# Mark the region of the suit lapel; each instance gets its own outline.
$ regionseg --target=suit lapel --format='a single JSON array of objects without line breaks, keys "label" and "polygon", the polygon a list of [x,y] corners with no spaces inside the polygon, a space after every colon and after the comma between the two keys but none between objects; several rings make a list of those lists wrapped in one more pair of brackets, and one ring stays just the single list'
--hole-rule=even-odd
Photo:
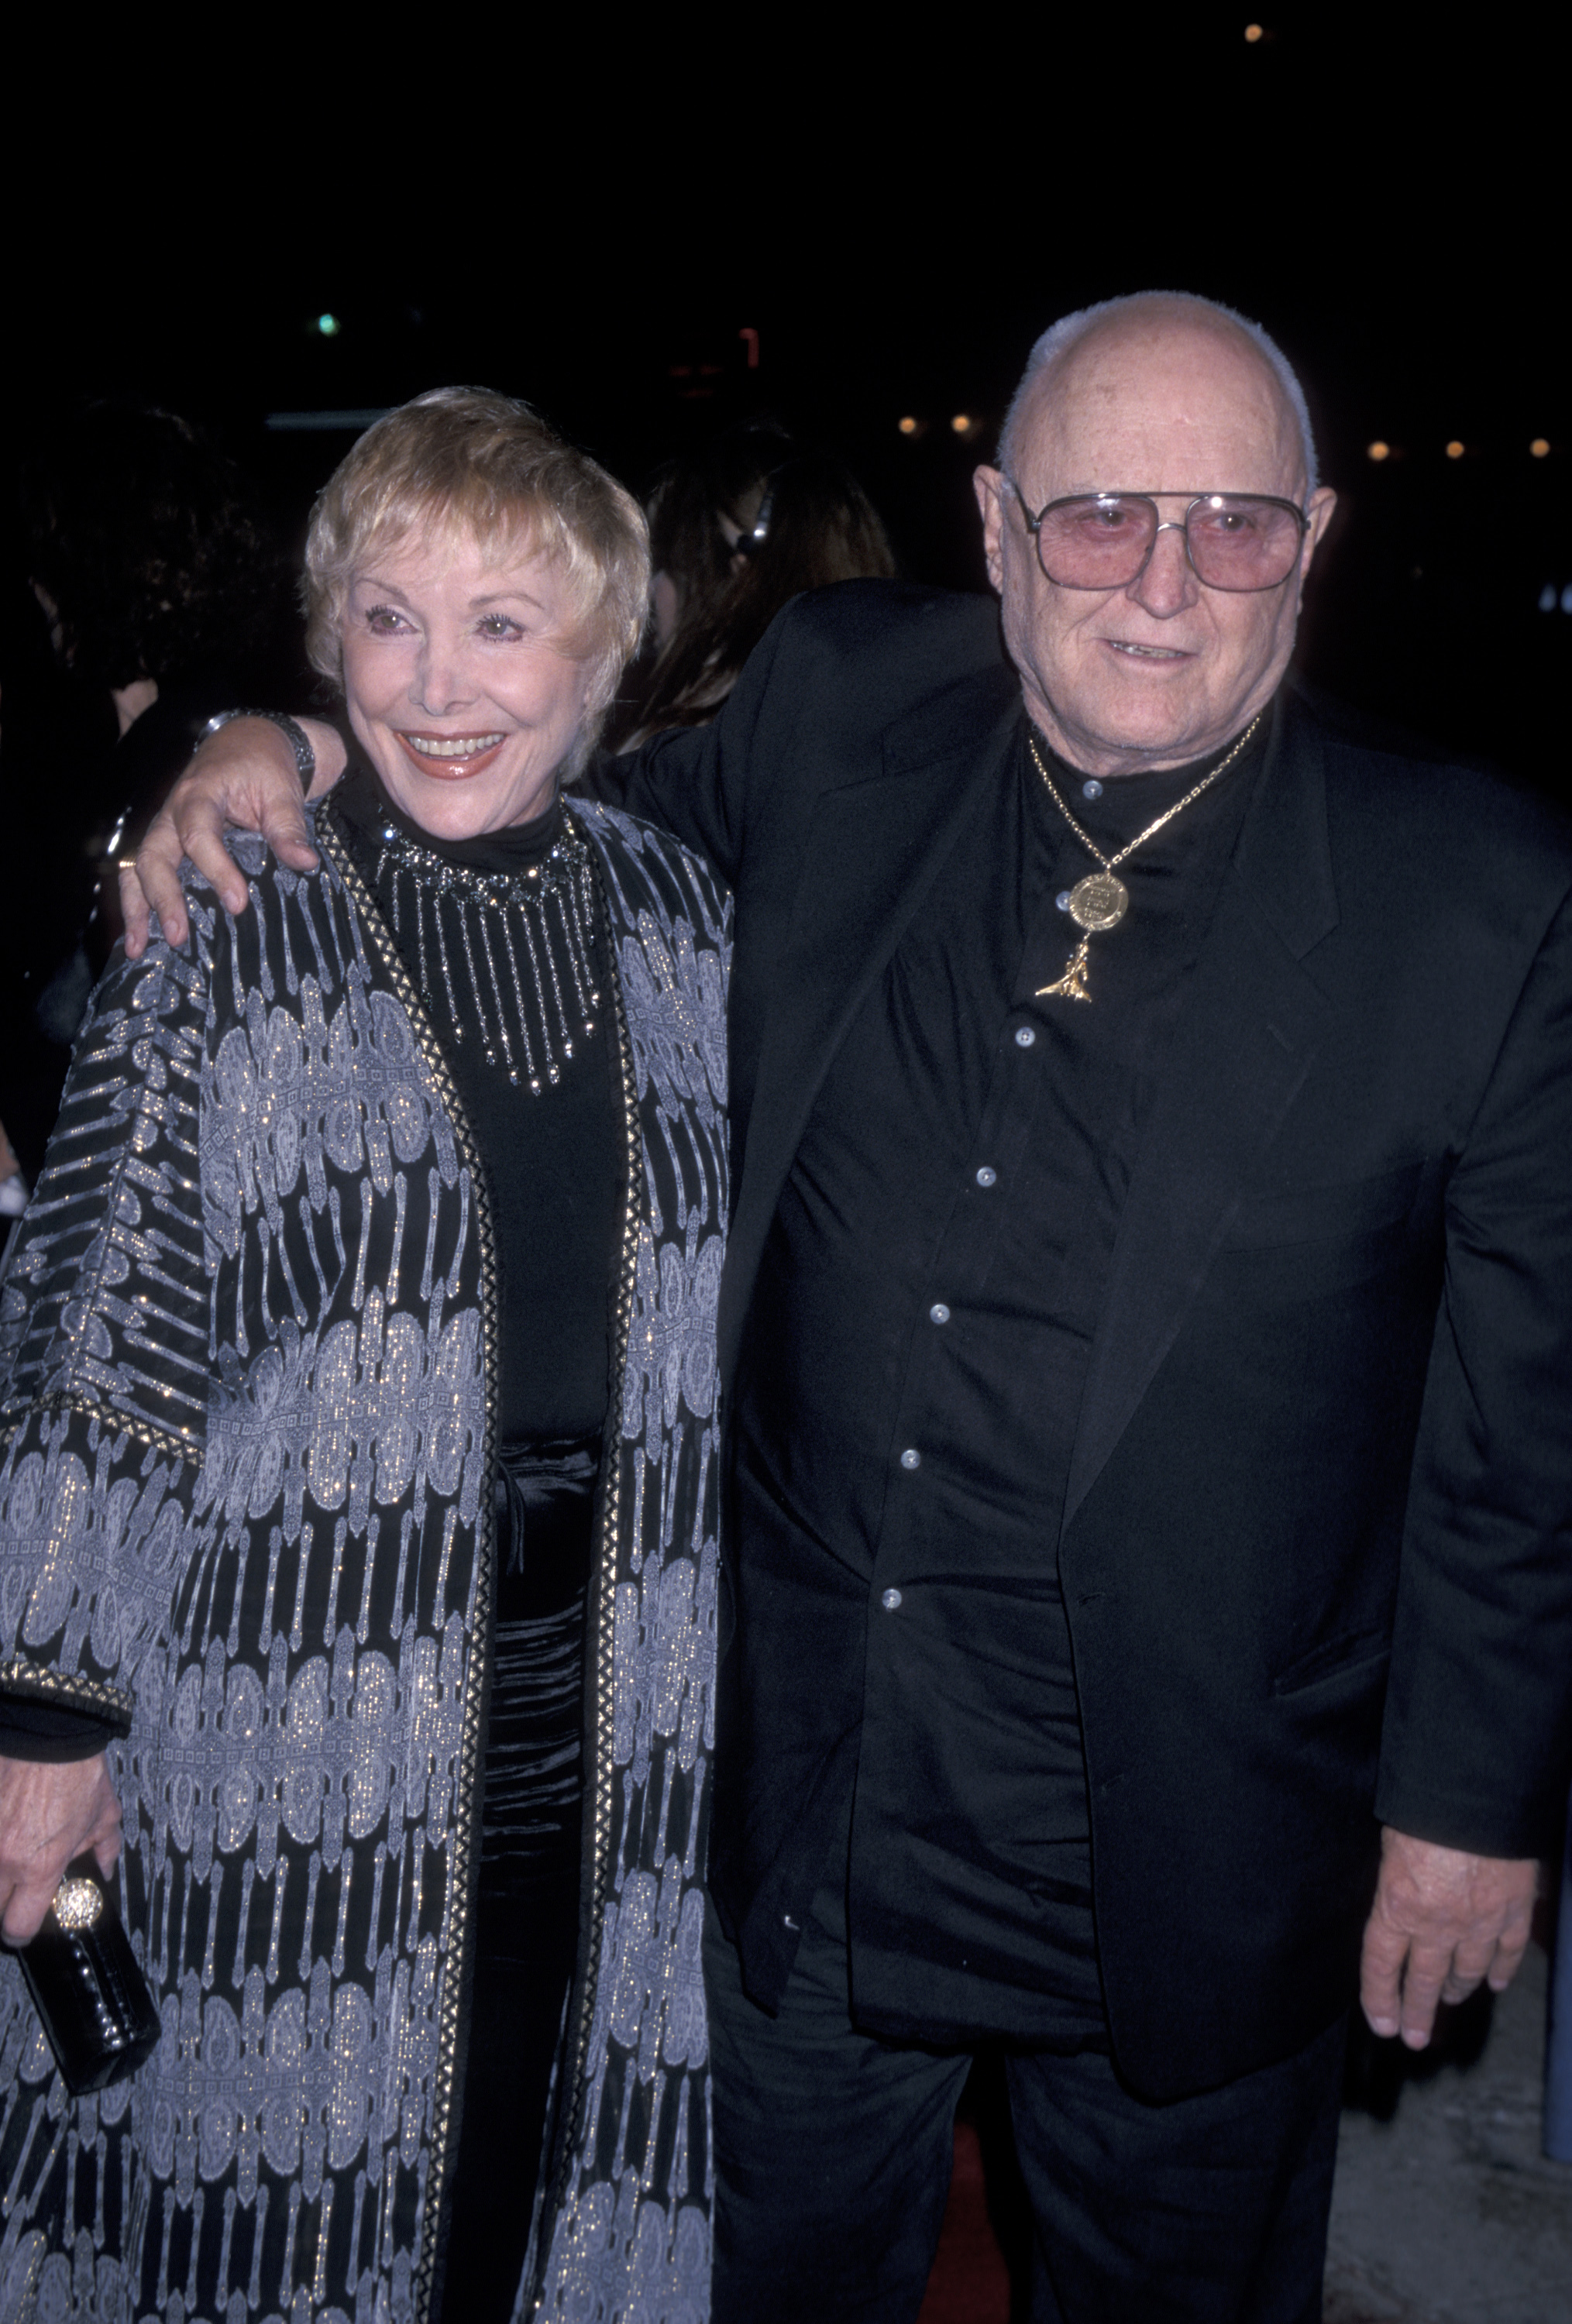
[{"label": "suit lapel", "polygon": [[1067,1527],[1111,1454],[1168,1353],[1240,1203],[1249,1174],[1286,1116],[1324,1038],[1329,1006],[1300,960],[1338,921],[1327,825],[1325,775],[1318,741],[1293,704],[1280,699],[1265,764],[1187,993],[1164,1073],[1151,1102],[1116,1237],[1082,1403],[1064,1507]]},{"label": "suit lapel", "polygon": [[936,878],[968,814],[989,783],[1003,779],[1020,712],[1014,678],[991,673],[966,682],[886,732],[880,774],[822,794],[812,813],[789,932],[780,962],[778,995],[764,1034],[747,1127],[744,1169],[732,1225],[720,1329],[722,1369],[729,1379],[762,1250],[781,1191],[827,1069],[855,1016]]}]

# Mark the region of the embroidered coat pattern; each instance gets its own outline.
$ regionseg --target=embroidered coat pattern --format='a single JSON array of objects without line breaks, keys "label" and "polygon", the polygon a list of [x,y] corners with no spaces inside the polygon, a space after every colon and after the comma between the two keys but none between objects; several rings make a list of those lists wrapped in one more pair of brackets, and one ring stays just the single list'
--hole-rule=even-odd
[{"label": "embroidered coat pattern", "polygon": [[[321,871],[296,876],[242,840],[253,909],[233,920],[193,876],[190,957],[161,946],[109,968],[80,1038],[56,1134],[0,1290],[0,1691],[88,1708],[110,1721],[125,1832],[118,1897],[162,2015],[162,2046],[134,2081],[76,2102],[65,2094],[13,1959],[0,1959],[0,2324],[69,2319],[425,2324],[432,2304],[439,2198],[457,2145],[459,1979],[475,1877],[490,1585],[495,1279],[485,1180],[436,1040],[328,808],[317,813]],[[585,1757],[591,1874],[531,2303],[542,2315],[699,2324],[707,2309],[709,2153],[700,1875],[713,1718],[717,1490],[715,1317],[726,1222],[725,1000],[731,909],[704,865],[671,841],[605,807],[571,807],[596,852],[613,962],[626,1185],[615,1299],[617,1382],[598,1499]]]}]

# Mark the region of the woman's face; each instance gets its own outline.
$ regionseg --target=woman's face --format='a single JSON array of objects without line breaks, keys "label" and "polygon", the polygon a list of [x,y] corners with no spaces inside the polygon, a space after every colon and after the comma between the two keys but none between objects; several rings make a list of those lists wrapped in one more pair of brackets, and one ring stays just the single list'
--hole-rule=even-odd
[{"label": "woman's face", "polygon": [[501,563],[466,532],[424,543],[407,541],[372,560],[352,581],[342,634],[344,683],[351,725],[394,802],[425,831],[448,839],[469,838],[525,821],[543,811],[551,799],[557,770],[570,751],[584,720],[596,665],[572,657],[569,606],[556,566],[528,553]]}]

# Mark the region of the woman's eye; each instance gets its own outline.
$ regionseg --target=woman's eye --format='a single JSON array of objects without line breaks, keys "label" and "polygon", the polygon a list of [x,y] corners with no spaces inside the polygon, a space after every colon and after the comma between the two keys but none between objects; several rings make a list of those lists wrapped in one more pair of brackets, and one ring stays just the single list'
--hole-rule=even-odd
[{"label": "woman's eye", "polygon": [[402,616],[393,608],[383,606],[371,609],[366,615],[367,626],[375,632],[380,634],[394,634],[402,625]]},{"label": "woman's eye", "polygon": [[510,617],[498,614],[492,614],[482,618],[479,627],[481,636],[490,639],[513,639],[522,635],[520,624]]}]

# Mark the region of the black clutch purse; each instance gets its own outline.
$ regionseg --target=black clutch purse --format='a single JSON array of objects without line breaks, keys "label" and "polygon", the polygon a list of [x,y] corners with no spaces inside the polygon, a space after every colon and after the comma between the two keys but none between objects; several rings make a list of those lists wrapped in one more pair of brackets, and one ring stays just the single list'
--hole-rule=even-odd
[{"label": "black clutch purse", "polygon": [[38,1933],[17,1955],[31,1996],[67,2087],[74,2097],[99,2090],[135,2072],[156,2047],[162,2032],[159,2013],[95,1858],[89,1851],[71,1862]]}]

